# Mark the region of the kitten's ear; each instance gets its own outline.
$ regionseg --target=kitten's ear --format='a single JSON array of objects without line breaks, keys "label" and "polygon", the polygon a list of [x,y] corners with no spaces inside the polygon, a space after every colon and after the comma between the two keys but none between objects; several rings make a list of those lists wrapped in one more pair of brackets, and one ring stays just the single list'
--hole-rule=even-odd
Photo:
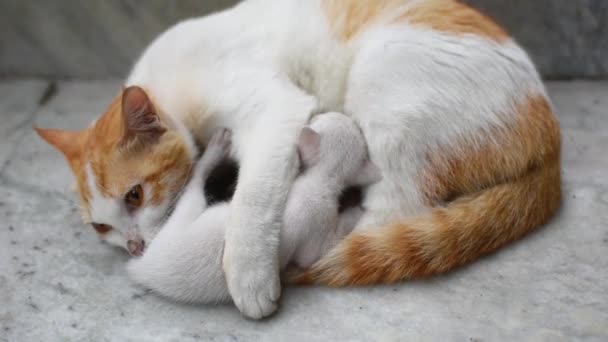
[{"label": "kitten's ear", "polygon": [[382,179],[382,175],[380,169],[371,161],[368,159],[352,181],[354,185],[364,186],[378,182]]},{"label": "kitten's ear", "polygon": [[136,139],[141,142],[146,143],[154,143],[166,130],[154,108],[152,103],[143,89],[137,86],[131,86],[124,89],[122,93],[122,112],[124,127],[123,135],[121,143],[126,144],[132,142]]},{"label": "kitten's ear", "polygon": [[319,134],[310,127],[304,127],[300,133],[298,144],[298,150],[301,162],[305,167],[309,167],[315,164],[318,158],[320,149],[320,142],[321,138]]},{"label": "kitten's ear", "polygon": [[65,158],[71,161],[79,158],[82,151],[82,138],[86,133],[83,131],[70,131],[51,129],[43,129],[34,127],[35,130],[40,137],[49,144],[54,147],[59,151],[64,154]]}]

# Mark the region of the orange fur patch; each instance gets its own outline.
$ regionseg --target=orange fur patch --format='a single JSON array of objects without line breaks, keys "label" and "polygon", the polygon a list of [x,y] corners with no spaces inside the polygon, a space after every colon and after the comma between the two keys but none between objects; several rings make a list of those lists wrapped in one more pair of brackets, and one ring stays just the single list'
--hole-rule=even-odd
[{"label": "orange fur patch", "polygon": [[[183,137],[176,130],[169,130],[162,134],[157,142],[149,145],[133,144],[126,146],[121,143],[125,130],[121,104],[123,96],[119,94],[93,126],[77,133],[78,140],[73,138],[74,133],[55,130],[38,130],[39,134],[48,142],[63,152],[75,176],[83,207],[88,211],[90,199],[90,194],[86,180],[85,166],[89,163],[96,178],[97,189],[106,197],[122,198],[131,187],[140,183],[145,184],[151,191],[144,196],[144,201],[151,204],[158,204],[169,195],[177,193],[189,178],[191,165],[190,157]],[[59,143],[68,139],[69,143],[63,144]]]},{"label": "orange fur patch", "polygon": [[35,128],[36,131],[42,139],[62,152],[76,179],[76,183],[80,196],[81,201],[85,207],[88,207],[88,203],[90,196],[90,194],[87,187],[81,187],[85,182],[85,176],[83,161],[82,157],[84,153],[83,147],[88,139],[89,137],[89,130],[75,131],[64,131],[60,130]]},{"label": "orange fur patch", "polygon": [[[462,148],[436,149],[441,152],[430,153],[427,168],[421,171],[421,188],[429,202],[437,206],[429,214],[396,222],[384,228],[350,235],[309,270],[292,278],[292,282],[303,284],[318,283],[334,286],[361,285],[383,282],[390,282],[442,273],[471,261],[525,235],[530,231],[548,221],[559,207],[561,200],[560,159],[560,134],[558,124],[546,99],[540,95],[529,99],[517,109],[518,118],[512,126],[490,133],[486,145],[478,146],[472,141],[461,141]],[[444,151],[456,151],[449,155]]]},{"label": "orange fur patch", "polygon": [[174,187],[182,187],[189,177],[191,162],[182,137],[178,132],[171,130],[164,133],[156,143],[150,146],[122,146],[121,142],[124,132],[124,122],[121,111],[121,96],[115,99],[106,112],[93,128],[92,139],[87,147],[90,164],[97,178],[99,190],[107,197],[121,197],[133,186],[140,182],[147,184],[152,190],[144,200],[156,205],[160,203],[169,192],[174,193],[180,190]]},{"label": "orange fur patch", "polygon": [[469,6],[454,0],[427,0],[422,2],[418,5],[406,10],[397,20],[397,22],[403,22],[422,27],[426,27],[443,32],[457,34],[472,34],[491,39],[500,42],[510,38],[505,30],[488,17]]},{"label": "orange fur patch", "polygon": [[[518,115],[515,121],[507,127],[496,127],[485,133],[488,138],[481,146],[471,137],[463,138],[448,146],[440,146],[427,154],[427,166],[419,174],[420,190],[424,195],[429,205],[438,205],[465,194],[473,193],[492,186],[514,180],[550,161],[560,158],[560,129],[549,104],[545,97],[537,96],[527,100],[516,108]],[[444,151],[452,151],[448,156]]]},{"label": "orange fur patch", "polygon": [[398,8],[399,4],[404,2],[401,0],[381,0],[377,1],[363,0],[326,0],[322,2],[325,13],[332,27],[337,35],[342,39],[347,41],[351,39],[366,28],[377,22],[382,14],[387,14],[391,10]]},{"label": "orange fur patch", "polygon": [[469,34],[477,35],[501,42],[509,38],[508,34],[502,28],[489,18],[469,6],[454,0],[430,0],[422,1],[400,0],[324,0],[323,8],[332,28],[338,37],[346,41],[350,40],[358,34],[375,25],[387,25],[402,23],[435,30],[456,35]]}]

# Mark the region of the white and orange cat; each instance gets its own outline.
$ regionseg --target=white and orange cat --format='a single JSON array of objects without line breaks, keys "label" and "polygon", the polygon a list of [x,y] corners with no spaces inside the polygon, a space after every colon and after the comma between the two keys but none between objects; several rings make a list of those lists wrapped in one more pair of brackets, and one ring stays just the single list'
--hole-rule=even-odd
[{"label": "white and orange cat", "polygon": [[145,51],[126,80],[126,87],[102,116],[90,127],[79,132],[38,129],[41,136],[64,153],[77,179],[85,221],[93,223],[104,240],[126,247],[128,240],[146,242],[154,236],[135,236],[138,228],[158,225],[166,216],[189,177],[197,143],[203,146],[217,126],[228,127],[233,133],[233,156],[240,162],[240,172],[226,231],[223,265],[230,294],[238,308],[248,317],[259,318],[274,312],[280,294],[278,236],[287,195],[297,173],[295,147],[300,129],[317,113],[339,111],[354,119],[363,131],[372,160],[384,177],[366,191],[363,201],[365,212],[353,233],[293,281],[341,286],[391,282],[444,272],[493,251],[546,222],[560,205],[560,131],[539,76],[526,53],[496,24],[473,9],[455,0],[246,0],[228,10],[177,24],[158,37]]}]

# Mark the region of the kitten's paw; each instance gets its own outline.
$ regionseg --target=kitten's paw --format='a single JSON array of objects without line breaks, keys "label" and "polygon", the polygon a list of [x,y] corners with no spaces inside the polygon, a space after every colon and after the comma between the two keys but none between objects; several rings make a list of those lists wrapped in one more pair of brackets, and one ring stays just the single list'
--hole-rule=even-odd
[{"label": "kitten's paw", "polygon": [[225,128],[221,128],[216,131],[211,138],[206,147],[205,151],[203,155],[203,160],[211,164],[217,164],[229,156],[231,149],[231,131]]},{"label": "kitten's paw", "polygon": [[[276,311],[277,307],[277,302],[281,293],[281,289],[279,273],[277,267],[273,267],[267,263],[252,263],[248,255],[228,256],[225,252],[224,257],[224,265],[229,291],[235,304],[242,314],[253,319],[261,319],[270,315]],[[237,260],[246,260],[246,262],[240,262]]]},{"label": "kitten's paw", "polygon": [[214,133],[207,145],[200,159],[197,163],[194,172],[194,177],[204,180],[219,164],[229,156],[231,149],[231,132],[227,129],[221,128]]}]

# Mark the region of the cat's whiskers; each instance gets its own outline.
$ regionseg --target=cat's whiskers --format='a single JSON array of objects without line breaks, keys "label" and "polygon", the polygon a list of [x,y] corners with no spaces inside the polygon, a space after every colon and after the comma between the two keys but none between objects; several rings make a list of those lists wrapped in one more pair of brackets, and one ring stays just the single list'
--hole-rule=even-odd
[{"label": "cat's whiskers", "polygon": [[184,179],[180,186],[179,190],[168,207],[164,215],[160,221],[160,225],[164,225],[169,218],[173,212],[177,204],[177,203],[185,191],[186,189],[186,184],[191,180],[193,167],[194,163],[191,163],[188,165],[189,169],[188,173],[189,171],[190,176]]}]

